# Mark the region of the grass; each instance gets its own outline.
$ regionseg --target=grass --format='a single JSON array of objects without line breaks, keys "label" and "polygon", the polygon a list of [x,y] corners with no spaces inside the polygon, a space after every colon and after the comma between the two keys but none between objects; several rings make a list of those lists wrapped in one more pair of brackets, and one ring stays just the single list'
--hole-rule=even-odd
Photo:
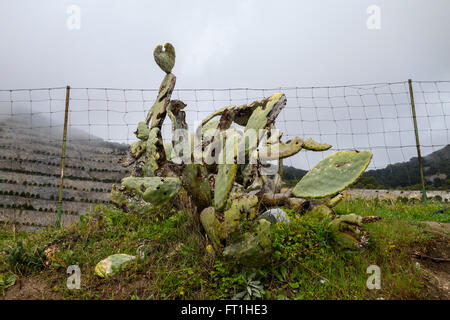
[{"label": "grass", "polygon": [[[158,215],[138,216],[107,206],[98,206],[77,224],[60,230],[49,228],[33,234],[15,234],[6,230],[0,230],[0,275],[6,276],[14,273],[24,282],[39,279],[44,283],[41,298],[76,299],[229,299],[246,290],[249,283],[261,283],[263,288],[254,290],[253,298],[278,299],[416,299],[427,298],[423,275],[415,266],[411,258],[411,249],[427,246],[432,240],[430,233],[426,233],[420,221],[430,221],[450,222],[448,213],[428,214],[446,207],[446,203],[432,202],[427,205],[388,201],[345,200],[335,208],[340,215],[354,212],[364,216],[379,215],[383,219],[367,226],[371,237],[366,249],[359,251],[345,251],[335,248],[332,237],[324,223],[307,216],[296,217],[292,211],[287,210],[293,221],[287,225],[273,225],[273,257],[271,265],[256,269],[247,269],[232,264],[206,250],[209,243],[203,234],[197,217],[188,211],[162,210]],[[94,275],[94,267],[99,261],[114,253],[145,254],[145,258],[139,259],[127,270],[107,280]],[[81,269],[81,290],[68,290],[66,284],[68,275],[66,271],[69,265],[78,265]],[[379,265],[381,272],[381,290],[367,290],[366,283],[369,276],[366,272],[369,265]],[[10,265],[6,251],[15,248],[18,240],[23,242],[22,254],[19,260],[21,265]],[[52,249],[52,256],[35,268],[36,254],[48,248]],[[33,258],[33,268],[22,267]]]}]

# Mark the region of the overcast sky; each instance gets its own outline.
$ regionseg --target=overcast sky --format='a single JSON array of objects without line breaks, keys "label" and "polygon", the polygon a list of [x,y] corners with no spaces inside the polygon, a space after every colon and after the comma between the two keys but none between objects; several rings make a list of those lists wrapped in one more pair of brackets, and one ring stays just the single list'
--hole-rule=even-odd
[{"label": "overcast sky", "polygon": [[[200,1],[88,0],[84,1],[44,0],[1,0],[0,5],[0,89],[56,87],[68,85],[74,87],[157,88],[164,74],[153,61],[153,50],[156,45],[170,42],[175,46],[177,57],[173,72],[177,77],[177,88],[268,88],[290,86],[332,86],[352,84],[405,81],[409,78],[416,80],[450,80],[450,0],[352,0],[268,1],[254,0]],[[374,13],[366,11],[373,5],[379,7],[379,28],[369,30],[367,23]],[[68,28],[74,13],[67,10],[73,4],[80,9],[80,28]],[[449,117],[444,117],[445,139],[448,143]],[[448,103],[444,108],[443,114],[448,114]]]},{"label": "overcast sky", "polygon": [[[1,0],[0,5],[0,89],[58,86],[69,84],[80,87],[103,87],[154,88],[159,85],[162,74],[153,61],[152,52],[157,44],[170,42],[176,47],[177,57],[174,73],[178,76],[178,88],[208,88],[340,85],[354,83],[400,81],[410,78],[418,80],[450,80],[450,0],[348,0],[280,1],[242,0],[213,1],[89,0],[84,1],[44,0]],[[366,11],[371,4],[380,7],[381,29],[368,30],[366,23],[370,15]],[[66,26],[69,15],[66,11],[70,5],[78,5],[81,11],[80,28],[71,30]]]}]

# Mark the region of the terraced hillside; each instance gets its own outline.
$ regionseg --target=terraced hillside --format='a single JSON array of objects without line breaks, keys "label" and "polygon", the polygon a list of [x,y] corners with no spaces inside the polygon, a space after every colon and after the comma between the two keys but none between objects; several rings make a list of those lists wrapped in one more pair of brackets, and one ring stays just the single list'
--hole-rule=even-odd
[{"label": "terraced hillside", "polygon": [[[9,119],[0,121],[0,223],[13,223],[19,228],[26,230],[31,230],[55,223],[57,215],[57,202],[60,177],[61,141],[61,128],[57,130],[31,128],[26,122]],[[63,197],[63,213],[62,220],[63,224],[69,224],[76,220],[94,204],[99,203],[109,203],[109,193],[112,183],[118,182],[126,174],[126,170],[118,164],[118,160],[126,149],[126,145],[105,142],[101,139],[90,137],[86,134],[70,130],[67,145],[67,150]]]}]

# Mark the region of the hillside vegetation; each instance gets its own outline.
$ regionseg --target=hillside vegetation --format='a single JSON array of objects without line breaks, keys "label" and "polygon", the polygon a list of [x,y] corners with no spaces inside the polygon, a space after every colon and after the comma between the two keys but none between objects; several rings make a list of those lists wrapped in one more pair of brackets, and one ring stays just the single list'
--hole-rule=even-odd
[{"label": "hillside vegetation", "polygon": [[[61,135],[49,130],[32,128],[27,122],[10,119],[0,123],[0,221],[13,223],[23,230],[35,230],[56,222],[57,203],[60,180]],[[62,222],[66,225],[78,220],[78,217],[95,204],[102,203],[109,203],[109,194],[112,183],[118,182],[127,171],[116,163],[125,150],[126,146],[106,142],[72,130],[68,137],[63,198],[64,204]]]},{"label": "hillside vegetation", "polygon": [[[419,171],[419,167],[418,158],[415,157],[406,162],[393,164],[389,164],[386,168],[366,171],[353,187],[360,189],[393,189],[416,190],[421,190],[422,188]],[[426,185],[426,190],[450,190],[450,144],[443,148],[432,153],[423,158],[423,166]],[[288,166],[284,166],[283,171],[283,176],[289,186],[294,185],[302,177],[306,174],[306,171]]]}]

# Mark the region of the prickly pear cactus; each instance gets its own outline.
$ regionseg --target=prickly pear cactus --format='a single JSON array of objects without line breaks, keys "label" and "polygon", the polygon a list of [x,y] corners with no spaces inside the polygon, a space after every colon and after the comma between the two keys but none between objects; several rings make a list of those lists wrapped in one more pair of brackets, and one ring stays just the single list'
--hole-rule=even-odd
[{"label": "prickly pear cactus", "polygon": [[[342,248],[356,249],[367,242],[367,234],[362,231],[364,223],[375,221],[377,217],[363,218],[354,214],[339,217],[332,209],[342,198],[341,191],[356,181],[368,166],[372,156],[371,152],[345,151],[332,154],[321,161],[290,191],[281,192],[282,168],[268,176],[266,168],[269,161],[280,160],[295,155],[301,150],[324,151],[330,149],[331,145],[297,137],[285,142],[281,140],[282,132],[275,129],[275,120],[286,104],[286,96],[281,92],[264,99],[239,106],[234,105],[223,107],[204,119],[194,133],[189,133],[184,108],[188,106],[180,100],[170,100],[177,79],[172,72],[175,62],[175,48],[169,43],[155,47],[154,54],[155,63],[165,72],[156,100],[150,109],[144,121],[139,122],[135,134],[138,140],[130,145],[130,149],[120,162],[125,167],[132,166],[129,177],[123,178],[119,186],[113,185],[111,193],[111,202],[135,214],[144,214],[163,209],[163,205],[176,201],[176,194],[187,195],[196,209],[196,213],[211,244],[217,254],[248,266],[260,266],[270,262],[272,249],[270,222],[259,215],[268,207],[285,206],[316,217],[325,221],[337,244]],[[167,115],[172,124],[172,139],[163,140],[161,130]],[[328,197],[324,203],[314,202],[304,198],[319,198]],[[234,124],[239,125],[241,129],[234,128]]]}]

